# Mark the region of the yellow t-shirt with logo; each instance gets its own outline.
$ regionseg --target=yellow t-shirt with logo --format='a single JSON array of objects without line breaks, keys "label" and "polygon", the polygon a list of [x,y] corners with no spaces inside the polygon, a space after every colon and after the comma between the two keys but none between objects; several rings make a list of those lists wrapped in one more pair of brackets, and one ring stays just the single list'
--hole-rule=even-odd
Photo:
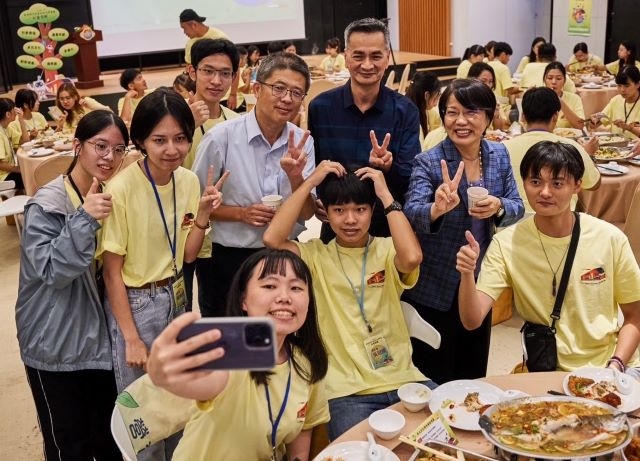
[{"label": "yellow t-shirt with logo", "polygon": [[[418,280],[419,268],[408,274],[399,274],[394,263],[396,252],[391,238],[377,238],[372,240],[369,246],[366,262],[364,300],[364,313],[374,332],[369,333],[349,281],[356,287],[361,287],[362,267],[365,248],[347,248],[339,246],[334,239],[326,245],[320,239],[313,239],[305,243],[295,242],[299,247],[302,258],[311,270],[318,313],[318,322],[329,356],[329,369],[326,382],[329,399],[356,394],[374,394],[392,390],[407,382],[421,381],[426,379],[411,362],[412,349],[400,302],[400,296],[404,290],[414,286]],[[393,363],[376,369],[371,364],[365,346],[366,339],[382,336],[386,341]]]},{"label": "yellow t-shirt with logo", "polygon": [[[47,129],[48,125],[45,118],[41,113],[37,112],[32,112],[32,118],[24,121],[28,130],[36,129],[41,131]],[[13,147],[16,148],[21,144],[20,140],[22,135],[22,131],[19,120],[15,120],[10,122],[7,128],[7,131],[11,140]]]},{"label": "yellow t-shirt with logo", "polygon": [[[580,213],[581,230],[578,247],[563,304],[560,319],[556,324],[559,369],[569,371],[585,366],[604,367],[608,359],[614,354],[618,330],[618,305],[638,301],[640,297],[640,270],[626,237],[617,227],[589,215]],[[523,319],[535,323],[549,325],[555,298],[552,294],[552,273],[549,265],[555,268],[559,266],[572,237],[553,238],[537,232],[532,216],[504,229],[495,235],[482,262],[477,288],[494,299],[498,298],[504,288],[511,287],[514,293],[514,304]],[[627,365],[636,367],[640,362],[636,351]],[[557,274],[558,284],[562,271],[562,267]]]},{"label": "yellow t-shirt with logo", "polygon": [[[214,400],[197,403],[200,410],[187,424],[181,440],[172,458],[175,461],[245,460],[267,461],[271,459],[271,438],[272,428],[268,412],[264,386],[255,384],[248,371],[231,371],[226,388]],[[280,460],[285,451],[285,444],[289,444],[304,430],[308,430],[329,420],[329,412],[323,381],[311,385],[297,374],[292,366],[290,389],[286,407],[276,433],[276,445]],[[274,420],[284,399],[289,369],[288,363],[276,365],[269,379],[269,392]],[[308,362],[302,357],[297,357],[308,370]]]},{"label": "yellow t-shirt with logo", "polygon": [[[150,282],[162,280],[174,275],[171,250],[159,208],[151,184],[141,166],[143,162],[139,160],[138,164],[132,164],[112,178],[107,185],[105,191],[111,194],[113,206],[111,214],[103,221],[103,235],[97,251],[98,257],[105,251],[124,256],[122,275],[125,286],[138,287]],[[177,226],[176,263],[178,270],[182,269],[186,239],[197,214],[200,197],[200,186],[197,176],[189,170],[179,167],[174,173],[175,181],[176,213],[173,204],[173,186],[171,181],[165,185],[156,185],[161,200],[166,221],[172,241],[174,240],[174,213]]]}]

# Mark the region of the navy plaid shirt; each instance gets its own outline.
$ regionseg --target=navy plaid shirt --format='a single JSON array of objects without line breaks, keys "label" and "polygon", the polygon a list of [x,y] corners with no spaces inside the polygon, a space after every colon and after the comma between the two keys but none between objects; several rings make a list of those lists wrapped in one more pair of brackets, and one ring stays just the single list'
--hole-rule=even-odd
[{"label": "navy plaid shirt", "polygon": [[[418,282],[414,288],[405,292],[403,297],[416,305],[425,306],[442,311],[450,310],[461,277],[456,268],[456,255],[462,245],[468,244],[464,235],[466,230],[471,230],[472,218],[468,213],[467,202],[467,189],[469,185],[464,174],[458,187],[458,193],[461,200],[457,207],[447,213],[432,223],[430,216],[430,209],[433,204],[435,191],[443,181],[440,160],[446,160],[450,177],[453,178],[462,159],[451,139],[447,138],[432,149],[416,156],[405,204],[404,211],[416,232],[423,250],[423,258]],[[501,144],[483,140],[481,144],[484,186],[489,190],[489,194],[502,199],[505,213],[499,222],[500,226],[506,226],[514,223],[524,215],[524,206],[516,185],[508,153],[505,147]],[[496,218],[484,219],[485,235],[489,237],[495,233]],[[485,252],[491,240],[487,238],[481,244],[481,256]]]}]

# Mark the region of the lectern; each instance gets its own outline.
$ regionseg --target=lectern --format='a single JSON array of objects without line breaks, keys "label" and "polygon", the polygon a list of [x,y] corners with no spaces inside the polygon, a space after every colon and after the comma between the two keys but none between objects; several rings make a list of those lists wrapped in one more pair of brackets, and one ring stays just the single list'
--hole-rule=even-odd
[{"label": "lectern", "polygon": [[100,78],[100,71],[96,43],[102,40],[102,32],[99,30],[94,30],[93,36],[86,34],[85,30],[72,33],[71,42],[79,46],[79,52],[74,56],[74,60],[77,77],[76,87],[82,89],[94,88],[104,86],[104,82]]}]

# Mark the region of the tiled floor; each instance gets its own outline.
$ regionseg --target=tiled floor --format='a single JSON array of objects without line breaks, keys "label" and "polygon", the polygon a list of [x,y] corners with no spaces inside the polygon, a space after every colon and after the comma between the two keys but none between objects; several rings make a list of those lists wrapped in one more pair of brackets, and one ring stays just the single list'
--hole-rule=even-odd
[{"label": "tiled floor", "polygon": [[[0,252],[2,259],[0,266],[0,297],[2,301],[0,313],[0,412],[4,417],[0,419],[0,459],[35,461],[42,459],[40,452],[41,445],[34,407],[17,346],[14,313],[19,267],[19,243],[15,227],[7,226],[4,219],[0,219]],[[518,319],[512,319],[493,328],[488,375],[507,374],[520,359],[519,328],[522,322]],[[309,231],[302,235],[301,239],[313,237],[319,233],[318,222],[310,222]],[[10,452],[11,458],[7,456]]]}]

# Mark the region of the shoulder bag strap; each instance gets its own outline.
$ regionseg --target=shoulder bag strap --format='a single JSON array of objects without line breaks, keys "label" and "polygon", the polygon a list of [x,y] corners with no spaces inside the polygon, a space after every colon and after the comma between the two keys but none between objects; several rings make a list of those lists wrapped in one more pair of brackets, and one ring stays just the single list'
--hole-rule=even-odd
[{"label": "shoulder bag strap", "polygon": [[580,222],[578,213],[574,211],[575,218],[575,222],[573,227],[572,234],[564,267],[560,282],[559,287],[551,317],[552,319],[551,328],[555,334],[555,322],[560,318],[560,314],[565,294],[577,247],[580,231]]}]

